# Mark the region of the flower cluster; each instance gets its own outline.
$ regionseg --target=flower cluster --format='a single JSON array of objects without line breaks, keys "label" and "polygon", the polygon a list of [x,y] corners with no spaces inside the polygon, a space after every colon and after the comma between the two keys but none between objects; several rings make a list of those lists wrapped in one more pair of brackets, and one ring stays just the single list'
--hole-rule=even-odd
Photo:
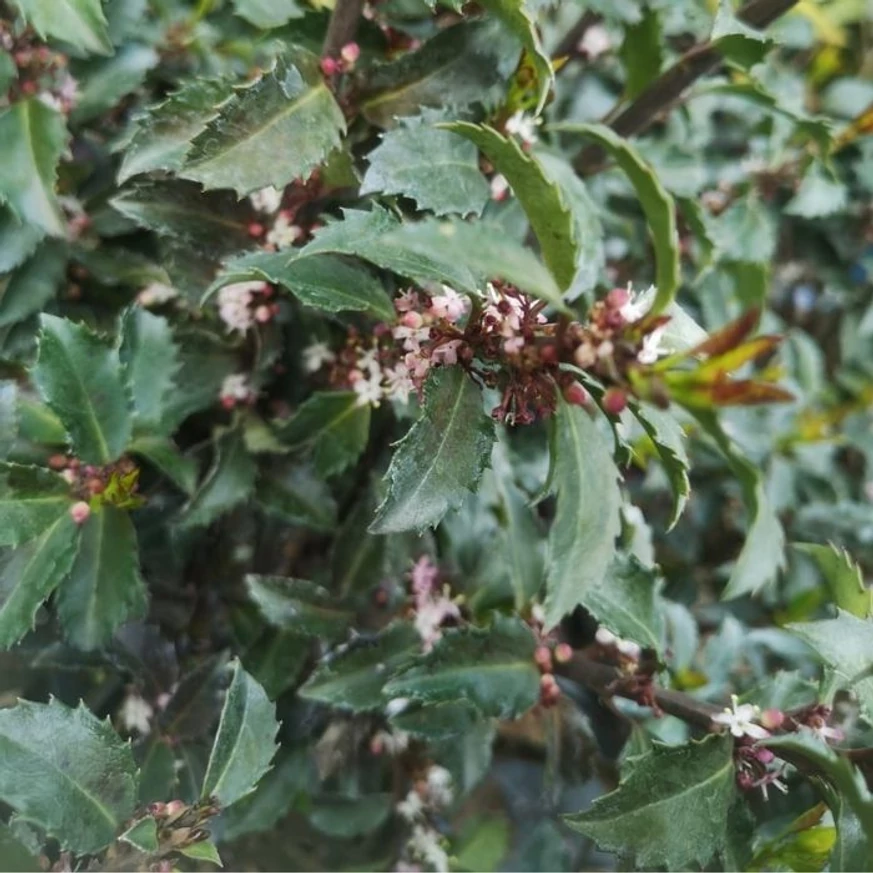
[{"label": "flower cluster", "polygon": [[423,650],[427,653],[442,636],[441,628],[448,622],[457,622],[462,620],[458,602],[450,598],[448,585],[439,585],[439,570],[427,556],[422,556],[413,567],[410,573],[411,588],[413,597],[414,625],[422,641]]},{"label": "flower cluster", "polygon": [[228,332],[237,332],[244,334],[256,323],[265,323],[274,318],[278,311],[278,305],[271,300],[274,292],[270,285],[261,281],[249,281],[226,285],[218,291],[219,316],[226,326]]},{"label": "flower cluster", "polygon": [[349,42],[341,48],[338,57],[325,56],[320,59],[320,66],[323,74],[327,77],[331,77],[353,70],[360,55],[360,46],[355,42]]},{"label": "flower cluster", "polygon": [[454,798],[451,773],[439,765],[430,765],[420,779],[415,780],[413,787],[396,808],[398,815],[412,825],[412,832],[406,846],[403,859],[397,870],[420,870],[419,863],[423,863],[438,873],[449,870],[448,856],[445,850],[443,837],[430,821],[431,815],[449,806]]},{"label": "flower cluster", "polygon": [[244,373],[230,374],[223,380],[218,397],[223,407],[229,410],[239,406],[245,406],[253,404],[258,394],[252,386],[248,375]]},{"label": "flower cluster", "polygon": [[8,92],[7,99],[11,102],[35,96],[46,105],[62,114],[68,114],[76,104],[78,97],[77,83],[67,70],[67,57],[41,43],[29,28],[20,34],[14,34],[8,21],[0,21],[0,49],[9,53],[16,67],[17,75]]},{"label": "flower cluster", "polygon": [[113,463],[103,466],[84,464],[77,458],[57,453],[48,459],[49,468],[59,473],[70,486],[71,495],[78,500],[71,508],[70,513],[76,523],[81,525],[89,517],[92,506],[97,506],[104,503],[125,508],[141,505],[142,499],[138,494],[139,469],[130,458],[124,457]]}]

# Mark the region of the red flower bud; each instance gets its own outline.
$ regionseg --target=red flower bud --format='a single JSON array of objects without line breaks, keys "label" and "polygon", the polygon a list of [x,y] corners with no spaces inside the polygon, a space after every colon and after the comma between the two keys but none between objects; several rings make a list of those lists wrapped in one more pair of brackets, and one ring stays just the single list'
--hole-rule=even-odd
[{"label": "red flower bud", "polygon": [[542,645],[537,647],[534,653],[534,659],[538,666],[546,675],[550,675],[551,671],[553,667],[551,650],[546,646]]},{"label": "red flower bud", "polygon": [[323,74],[328,77],[335,75],[341,71],[341,65],[339,61],[333,58],[327,57],[323,57],[320,61],[320,67]]},{"label": "red flower bud", "polygon": [[618,416],[624,411],[627,405],[627,397],[624,391],[619,388],[609,388],[603,396],[602,405],[607,414]]},{"label": "red flower bud", "polygon": [[565,400],[570,404],[584,407],[588,405],[590,401],[590,396],[584,387],[578,382],[574,382],[564,388],[562,393]]},{"label": "red flower bud", "polygon": [[771,708],[766,710],[761,714],[760,721],[762,726],[771,731],[779,729],[782,725],[785,719],[784,713],[778,709]]},{"label": "red flower bud", "polygon": [[630,294],[625,288],[613,288],[607,295],[605,299],[606,305],[612,309],[619,309],[627,304],[630,300]]},{"label": "red flower bud", "polygon": [[54,470],[62,470],[66,468],[68,464],[68,460],[67,457],[61,454],[55,454],[50,457],[47,462],[49,467]]},{"label": "red flower bud", "polygon": [[264,226],[257,222],[252,222],[247,226],[248,233],[252,238],[256,238],[260,237],[264,234],[265,230]]}]

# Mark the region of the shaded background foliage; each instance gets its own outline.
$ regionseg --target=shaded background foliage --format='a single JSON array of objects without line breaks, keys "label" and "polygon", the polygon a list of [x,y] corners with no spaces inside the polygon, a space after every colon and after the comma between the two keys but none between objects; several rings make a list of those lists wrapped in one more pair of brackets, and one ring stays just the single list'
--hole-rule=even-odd
[{"label": "shaded background foliage", "polygon": [[[463,870],[684,869],[871,869],[871,606],[864,579],[873,564],[871,394],[873,383],[873,138],[869,1],[710,3],[703,0],[497,2],[433,8],[422,0],[385,0],[371,9],[282,0],[12,0],[2,11],[0,142],[0,442],[4,451],[0,583],[0,796],[3,869],[33,869],[39,854],[65,870],[207,864],[217,847],[226,866],[252,870],[395,869],[399,862]],[[792,402],[719,409],[721,426],[674,380],[670,412],[644,406],[598,419],[562,400],[555,420],[493,428],[474,384],[457,367],[433,373],[423,403],[367,405],[305,359],[316,340],[333,349],[395,317],[393,299],[410,284],[441,282],[473,295],[483,278],[497,278],[578,316],[612,287],[657,285],[681,350],[760,308],[759,333],[785,337],[736,362],[791,391]],[[710,721],[734,693],[764,709],[809,714],[814,703],[831,705],[843,755],[803,730],[772,739],[789,791],[736,785],[740,754]],[[459,602],[433,652],[425,653],[409,613],[411,568],[425,556]],[[302,236],[280,252],[265,250],[281,222],[245,195],[275,184]],[[252,302],[245,330],[230,331],[221,288],[241,281],[270,282],[271,292]],[[89,514],[77,527],[69,484],[53,473],[70,445],[83,466],[70,474]],[[572,656],[545,667],[538,606]],[[615,637],[634,643],[642,687],[628,687]],[[450,457],[419,492],[414,452]],[[92,809],[68,788],[71,777],[101,802]],[[451,797],[437,803],[433,779],[450,777]],[[424,799],[425,813],[408,815],[410,793]],[[688,87],[669,89],[676,61]],[[604,406],[603,384],[584,382]]]}]

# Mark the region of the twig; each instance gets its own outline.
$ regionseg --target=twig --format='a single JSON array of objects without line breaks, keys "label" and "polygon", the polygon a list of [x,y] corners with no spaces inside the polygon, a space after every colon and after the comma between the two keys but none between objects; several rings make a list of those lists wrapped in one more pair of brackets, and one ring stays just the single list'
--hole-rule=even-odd
[{"label": "twig", "polygon": [[325,57],[336,57],[343,47],[354,40],[362,13],[364,0],[336,0],[335,4],[329,23],[321,54]]},{"label": "twig", "polygon": [[554,50],[552,54],[554,58],[560,58],[566,56],[572,56],[578,54],[577,46],[584,36],[590,27],[599,22],[601,16],[589,10],[583,13],[577,22],[566,34]]},{"label": "twig", "polygon": [[[721,61],[721,56],[715,44],[708,40],[694,46],[638,96],[631,104],[610,122],[609,127],[624,138],[642,132],[699,78],[716,68]],[[799,0],[750,0],[738,13],[739,19],[748,25],[757,29],[765,28],[794,6]],[[585,149],[574,162],[575,170],[581,174],[587,172],[599,161],[602,151],[598,146]]]}]

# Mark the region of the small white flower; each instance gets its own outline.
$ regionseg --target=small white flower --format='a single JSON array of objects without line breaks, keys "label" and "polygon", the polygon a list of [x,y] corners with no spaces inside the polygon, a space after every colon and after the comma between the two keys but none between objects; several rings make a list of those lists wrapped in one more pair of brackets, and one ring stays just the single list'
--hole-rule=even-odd
[{"label": "small white flower", "polygon": [[505,176],[499,173],[494,175],[490,181],[490,188],[491,198],[496,201],[501,201],[505,199],[510,192],[510,186]]},{"label": "small white flower", "polygon": [[277,217],[271,229],[268,233],[265,241],[279,250],[286,249],[292,246],[303,234],[302,228],[297,225],[292,223],[288,214],[282,211]]},{"label": "small white flower", "polygon": [[667,354],[667,350],[661,345],[667,325],[665,323],[654,330],[643,338],[643,345],[637,356],[638,363],[648,365],[654,364],[660,356]]},{"label": "small white flower", "polygon": [[411,822],[422,816],[424,812],[424,804],[422,799],[418,792],[413,789],[407,795],[405,799],[397,804],[396,810],[399,815],[406,820]]},{"label": "small white flower", "polygon": [[515,113],[506,121],[505,130],[507,133],[519,136],[522,141],[527,144],[535,143],[538,139],[536,131],[538,120],[534,117],[520,110]]},{"label": "small white flower", "polygon": [[370,405],[378,407],[382,399],[384,393],[381,384],[381,373],[366,379],[362,376],[353,382],[352,387],[357,396],[357,406],[363,406]]},{"label": "small white flower", "polygon": [[329,348],[325,342],[318,341],[312,343],[304,349],[302,353],[304,368],[307,372],[312,373],[316,372],[326,364],[333,362],[335,355]]},{"label": "small white flower", "polygon": [[440,627],[449,618],[460,619],[460,613],[459,606],[443,594],[418,604],[415,619],[415,628],[422,640],[424,652],[428,652],[441,637]]},{"label": "small white flower", "polygon": [[595,635],[595,639],[597,643],[603,646],[610,646],[616,644],[618,637],[606,628],[602,626],[597,629]]},{"label": "small white flower", "polygon": [[593,25],[587,29],[583,37],[579,42],[577,48],[584,53],[590,60],[594,60],[601,55],[609,51],[612,47],[612,41],[606,28],[601,25]]},{"label": "small white flower", "polygon": [[385,705],[385,715],[390,718],[403,712],[409,706],[409,698],[400,697],[398,698],[394,698]]},{"label": "small white flower", "polygon": [[178,296],[178,291],[173,287],[160,282],[153,282],[137,293],[137,302],[144,307],[148,307],[160,305]]},{"label": "small white flower", "polygon": [[619,310],[619,312],[626,322],[633,323],[638,321],[646,315],[651,307],[651,300],[644,294],[631,295],[629,299]]},{"label": "small white flower", "polygon": [[282,202],[283,192],[278,190],[273,186],[268,186],[250,194],[249,199],[252,206],[256,211],[266,214],[271,214],[276,212],[279,208]]},{"label": "small white flower", "polygon": [[435,316],[445,319],[453,323],[458,321],[465,313],[469,304],[468,298],[446,285],[441,285],[442,294],[432,297],[430,310]]},{"label": "small white flower", "polygon": [[770,732],[755,722],[761,716],[759,707],[749,704],[739,704],[737,695],[731,695],[732,708],[725,708],[724,712],[712,716],[712,722],[727,726],[734,737],[747,736],[756,740],[760,740],[770,736]]},{"label": "small white flower", "polygon": [[378,359],[378,349],[372,347],[371,349],[361,352],[358,357],[356,362],[357,368],[367,373],[372,377],[381,376],[382,370],[381,365]]},{"label": "small white flower", "polygon": [[228,375],[223,381],[220,391],[220,396],[222,399],[227,398],[237,401],[247,401],[253,392],[247,375],[242,373]]},{"label": "small white flower", "polygon": [[442,846],[442,838],[438,831],[422,825],[416,825],[409,843],[409,848],[413,855],[421,859],[437,873],[448,873],[449,867],[448,855]]},{"label": "small white flower", "polygon": [[632,660],[639,660],[642,652],[641,647],[636,643],[632,641],[623,639],[618,639],[616,643],[616,647],[621,654]]},{"label": "small white flower", "polygon": [[411,378],[409,368],[404,362],[400,362],[393,368],[385,369],[384,374],[386,383],[385,388],[385,393],[389,396],[396,399],[402,403],[407,403],[410,395],[415,389],[415,385]]},{"label": "small white flower", "polygon": [[428,800],[436,807],[446,807],[450,805],[454,796],[452,785],[452,774],[445,768],[438,765],[433,765],[428,769],[426,779]]},{"label": "small white flower", "polygon": [[257,281],[228,284],[218,291],[219,315],[226,325],[229,331],[237,331],[244,333],[251,328],[255,320],[251,305],[254,295],[265,291],[267,287],[266,283]]},{"label": "small white flower", "polygon": [[129,731],[135,731],[143,735],[149,734],[151,727],[151,720],[154,714],[152,706],[140,696],[131,692],[125,699],[119,711],[119,717],[124,727]]}]

